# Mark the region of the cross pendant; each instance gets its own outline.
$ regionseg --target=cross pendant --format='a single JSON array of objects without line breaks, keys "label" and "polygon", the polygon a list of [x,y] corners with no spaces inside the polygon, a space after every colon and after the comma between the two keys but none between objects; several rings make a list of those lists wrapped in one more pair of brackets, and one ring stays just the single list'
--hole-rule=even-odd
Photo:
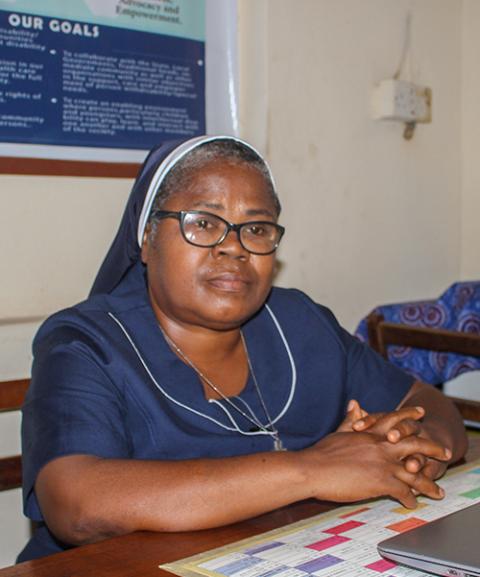
[{"label": "cross pendant", "polygon": [[282,442],[280,438],[279,437],[275,437],[277,438],[274,438],[274,451],[286,451],[286,448],[284,447]]}]

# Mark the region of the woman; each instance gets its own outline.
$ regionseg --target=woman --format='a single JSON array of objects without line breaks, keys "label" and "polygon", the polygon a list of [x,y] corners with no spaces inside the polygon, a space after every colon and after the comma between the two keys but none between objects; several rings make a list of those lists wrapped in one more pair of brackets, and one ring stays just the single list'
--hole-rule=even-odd
[{"label": "woman", "polygon": [[276,250],[284,230],[277,222],[280,207],[268,166],[251,146],[233,137],[201,137],[181,143],[169,144],[152,151],[136,180],[118,234],[100,270],[88,301],[48,318],[35,339],[32,383],[24,409],[23,435],[25,512],[41,526],[19,558],[25,560],[134,530],[177,531],[219,526],[310,497],[347,502],[386,494],[413,508],[418,493],[441,499],[442,491],[434,481],[450,462],[464,455],[466,444],[462,423],[452,405],[432,388],[418,384],[341,329],[330,312],[296,290],[272,289]]}]

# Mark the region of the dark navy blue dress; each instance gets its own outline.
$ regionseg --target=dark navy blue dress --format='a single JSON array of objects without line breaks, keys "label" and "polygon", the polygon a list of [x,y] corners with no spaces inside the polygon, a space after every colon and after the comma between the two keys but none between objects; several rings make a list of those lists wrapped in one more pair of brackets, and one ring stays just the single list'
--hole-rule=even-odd
[{"label": "dark navy blue dress", "polygon": [[[67,546],[55,540],[44,524],[34,491],[34,483],[40,469],[51,460],[64,455],[86,454],[109,458],[176,460],[204,457],[225,457],[273,450],[273,439],[262,430],[252,430],[252,423],[222,401],[207,401],[197,374],[173,353],[163,338],[148,300],[143,265],[138,262],[111,294],[94,296],[76,306],[53,315],[43,325],[35,338],[32,382],[23,411],[24,508],[27,516],[42,524],[18,559],[22,561],[64,550]],[[348,400],[354,398],[368,411],[387,411],[395,408],[412,385],[412,378],[386,362],[365,345],[341,328],[329,310],[316,304],[300,291],[274,288],[265,305],[242,329],[256,377],[270,415],[286,448],[296,450],[308,447],[335,429],[344,417]],[[268,422],[251,377],[244,390],[234,400],[247,414],[250,410],[267,426]]]}]

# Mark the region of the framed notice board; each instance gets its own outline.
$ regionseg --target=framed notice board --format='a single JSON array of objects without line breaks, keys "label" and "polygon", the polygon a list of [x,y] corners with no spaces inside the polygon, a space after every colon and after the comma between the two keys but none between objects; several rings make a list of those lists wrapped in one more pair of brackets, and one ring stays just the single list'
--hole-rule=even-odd
[{"label": "framed notice board", "polygon": [[[224,10],[235,5],[229,0],[224,0],[222,9],[218,0],[54,0],[0,0],[0,172],[80,174],[103,176],[133,176],[149,148],[163,141],[198,135],[207,132],[206,104],[207,18],[215,18],[218,24],[230,16]],[[231,99],[220,76],[217,81],[216,99]],[[234,127],[226,127],[226,131],[234,133]]]}]

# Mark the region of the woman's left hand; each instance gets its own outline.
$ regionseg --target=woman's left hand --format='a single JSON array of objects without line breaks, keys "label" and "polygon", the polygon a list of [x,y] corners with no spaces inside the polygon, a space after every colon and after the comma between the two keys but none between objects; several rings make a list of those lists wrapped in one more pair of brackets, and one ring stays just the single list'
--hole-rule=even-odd
[{"label": "woman's left hand", "polygon": [[336,432],[354,432],[353,424],[367,417],[368,413],[360,407],[359,402],[353,399],[349,401],[347,407],[347,411],[343,421],[336,430]]},{"label": "woman's left hand", "polygon": [[364,432],[368,431],[387,438],[390,442],[395,443],[408,436],[418,434],[419,428],[418,420],[422,418],[425,413],[422,407],[409,407],[398,409],[394,411],[386,413],[369,413],[362,408],[357,401],[352,399],[348,403],[346,416],[338,428],[336,432],[352,432],[350,431]]},{"label": "woman's left hand", "polygon": [[[377,413],[369,414],[361,408],[357,401],[353,400],[349,404],[346,417],[339,428],[340,431],[351,430],[359,432],[370,432],[382,436],[394,444],[410,436],[416,436],[427,439],[433,440],[427,429],[421,421],[425,415],[424,407],[406,406],[388,413]],[[416,454],[405,459],[404,464],[406,471],[416,474],[420,471],[430,479],[436,479],[443,475],[447,467],[446,463],[431,459],[421,454]]]}]

